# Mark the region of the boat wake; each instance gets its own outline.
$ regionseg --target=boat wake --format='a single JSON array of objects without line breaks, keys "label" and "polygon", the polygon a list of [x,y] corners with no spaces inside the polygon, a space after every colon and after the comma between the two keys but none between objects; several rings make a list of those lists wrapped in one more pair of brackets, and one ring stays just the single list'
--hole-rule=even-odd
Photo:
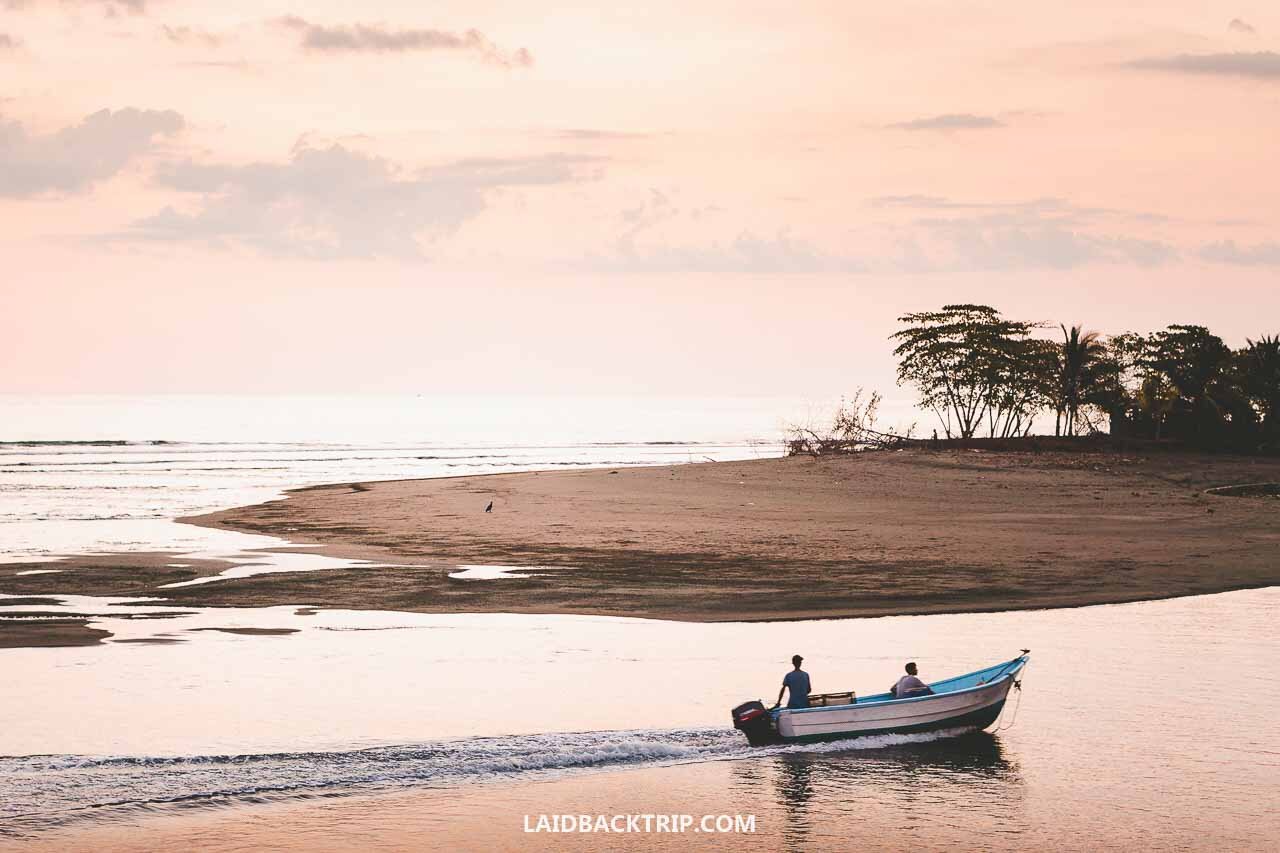
[{"label": "boat wake", "polygon": [[142,813],[350,795],[374,791],[539,779],[592,770],[638,766],[655,766],[767,756],[783,753],[817,753],[876,749],[930,741],[962,733],[951,731],[912,735],[884,735],[818,744],[750,748],[738,732],[723,728],[562,733],[484,737],[333,752],[287,752],[237,755],[88,757],[64,755],[0,757],[0,837],[21,838],[83,820],[126,821]]}]

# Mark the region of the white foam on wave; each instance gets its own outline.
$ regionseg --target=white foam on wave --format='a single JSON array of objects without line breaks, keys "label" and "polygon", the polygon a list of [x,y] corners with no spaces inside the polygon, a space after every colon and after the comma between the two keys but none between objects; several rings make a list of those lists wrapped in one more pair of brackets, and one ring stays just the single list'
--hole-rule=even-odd
[{"label": "white foam on wave", "polygon": [[973,732],[974,727],[949,729],[923,733],[870,735],[847,739],[808,744],[785,744],[774,748],[777,752],[794,753],[821,753],[857,750],[872,750],[931,742],[959,736]]},{"label": "white foam on wave", "polygon": [[7,821],[25,834],[104,814],[104,810],[203,807],[261,799],[283,800],[317,795],[340,795],[358,790],[446,787],[505,779],[544,779],[580,771],[632,766],[656,767],[787,754],[851,752],[925,743],[965,733],[966,729],[907,735],[879,735],[814,744],[789,744],[759,748],[750,747],[738,732],[724,728],[612,731],[475,738],[337,752],[291,752],[235,755],[90,757],[69,755],[0,757],[0,825]]}]

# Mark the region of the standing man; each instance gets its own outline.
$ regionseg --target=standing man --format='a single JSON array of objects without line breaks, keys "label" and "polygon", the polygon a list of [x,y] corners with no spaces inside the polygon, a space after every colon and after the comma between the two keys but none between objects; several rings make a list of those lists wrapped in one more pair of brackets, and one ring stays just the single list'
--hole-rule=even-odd
[{"label": "standing man", "polygon": [[791,657],[794,669],[785,675],[776,704],[781,705],[783,693],[789,689],[787,708],[792,709],[800,709],[807,708],[809,704],[808,699],[811,690],[810,675],[801,669],[802,657],[798,654]]}]

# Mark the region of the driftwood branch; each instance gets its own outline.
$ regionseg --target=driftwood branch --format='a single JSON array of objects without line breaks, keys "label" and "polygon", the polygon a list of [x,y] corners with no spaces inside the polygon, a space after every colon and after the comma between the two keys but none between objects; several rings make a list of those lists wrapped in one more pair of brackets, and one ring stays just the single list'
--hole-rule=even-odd
[{"label": "driftwood branch", "polygon": [[878,429],[876,425],[877,410],[881,399],[878,393],[872,392],[864,398],[864,391],[860,387],[850,400],[842,400],[829,426],[819,429],[809,426],[794,425],[789,428],[786,442],[787,454],[819,456],[901,448],[911,442],[914,425],[903,434]]}]

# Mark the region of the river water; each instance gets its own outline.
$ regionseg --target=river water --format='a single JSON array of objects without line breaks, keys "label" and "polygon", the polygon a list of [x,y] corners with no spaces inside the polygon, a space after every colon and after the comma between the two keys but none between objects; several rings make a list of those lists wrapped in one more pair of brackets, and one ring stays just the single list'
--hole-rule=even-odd
[{"label": "river water", "polygon": [[[1280,793],[1280,590],[1274,588],[1173,600],[1064,610],[751,624],[695,624],[599,617],[315,611],[305,607],[174,610],[161,602],[57,596],[58,604],[0,605],[0,618],[34,610],[85,613],[114,635],[99,647],[0,650],[0,847],[31,849],[552,849],[1275,849]],[[126,445],[8,445],[0,482],[4,495],[0,545],[11,559],[50,558],[84,549],[173,548],[188,534],[171,517],[319,480],[441,473],[441,448],[462,446],[466,463],[481,463],[478,445],[403,437],[375,460],[355,460],[381,441],[347,441],[320,462],[308,461],[329,435],[282,452],[280,435],[264,435],[240,455],[249,435],[149,433],[122,427],[118,433],[40,436],[99,441],[128,436]],[[926,679],[947,677],[1009,658],[1031,647],[1031,665],[995,733],[872,738],[806,747],[750,749],[728,725],[728,709],[747,698],[773,699],[791,653],[803,653],[817,691],[881,692],[915,659]],[[486,452],[529,455],[528,464],[644,464],[697,453],[760,454],[759,437],[685,428],[686,438],[588,435],[562,441],[483,442]],[[554,836],[524,833],[527,815],[584,814],[748,815],[756,831],[737,835]],[[287,458],[274,473],[235,473],[239,459]],[[187,543],[193,551],[243,549],[262,543],[248,538]],[[470,583],[504,583],[502,567],[478,567]],[[172,455],[175,445],[143,445],[154,438],[181,443],[192,455]],[[178,462],[134,466],[153,454]]]},{"label": "river water", "polygon": [[[197,611],[187,616],[98,620],[117,635],[105,647],[6,651],[0,731],[0,837],[59,841],[212,811],[297,821],[304,836],[319,821],[331,830],[381,837],[392,850],[414,826],[432,836],[482,837],[499,847],[521,843],[524,813],[635,810],[756,814],[757,832],[743,844],[790,840],[822,847],[843,841],[914,848],[969,842],[984,847],[1272,849],[1280,824],[1274,805],[1280,786],[1278,589],[1065,610],[757,624],[691,624],[632,619],[511,615],[433,615],[331,611],[299,616],[294,609]],[[909,658],[919,661],[926,677],[944,677],[1008,658],[1022,646],[1033,649],[1032,663],[998,733],[951,740],[925,735],[751,751],[727,725],[729,707],[746,698],[772,698],[791,652],[803,652],[817,690],[881,691]],[[100,612],[119,605],[71,598],[69,609]],[[247,635],[210,629],[297,629],[293,634]],[[322,808],[302,804],[324,795],[343,795]],[[911,844],[897,844],[903,826],[916,833]]]}]

